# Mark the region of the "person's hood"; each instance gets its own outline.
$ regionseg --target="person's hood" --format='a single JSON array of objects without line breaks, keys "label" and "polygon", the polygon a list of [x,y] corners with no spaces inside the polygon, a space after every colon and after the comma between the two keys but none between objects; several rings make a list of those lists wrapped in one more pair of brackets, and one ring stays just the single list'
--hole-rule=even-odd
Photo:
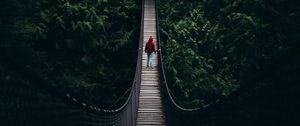
[{"label": "person's hood", "polygon": [[151,35],[148,41],[149,42],[153,42],[153,39]]}]

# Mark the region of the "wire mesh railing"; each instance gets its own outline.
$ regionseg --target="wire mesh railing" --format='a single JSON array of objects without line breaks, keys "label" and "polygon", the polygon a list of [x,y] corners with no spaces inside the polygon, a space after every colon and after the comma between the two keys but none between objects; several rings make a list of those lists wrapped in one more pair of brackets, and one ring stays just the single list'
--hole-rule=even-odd
[{"label": "wire mesh railing", "polygon": [[[300,65],[299,67],[300,59],[299,44],[292,49],[291,49],[284,55],[280,56],[277,60],[274,61],[272,65],[268,66],[263,70],[247,82],[243,83],[241,87],[227,96],[201,108],[189,109],[183,107],[178,104],[170,89],[165,75],[162,51],[158,52],[161,90],[164,111],[167,125],[172,126],[237,126],[244,125],[242,126],[251,125],[260,126],[271,125],[299,125],[300,123],[298,119],[300,111],[298,109],[300,102],[298,99],[300,86],[299,84],[300,80]],[[159,25],[158,6],[156,6],[157,39],[158,49],[162,50],[159,31]]]},{"label": "wire mesh railing", "polygon": [[112,110],[106,110],[90,104],[81,102],[80,100],[74,97],[69,93],[61,93],[51,86],[37,74],[9,56],[9,54],[5,52],[5,48],[7,48],[9,43],[1,43],[0,66],[0,126],[31,126],[35,125],[52,126],[54,125],[71,126],[132,126],[136,123],[141,75],[142,56],[143,36],[144,3],[142,0],[142,5],[140,34],[136,70],[134,79],[129,96],[125,103],[120,108]]}]

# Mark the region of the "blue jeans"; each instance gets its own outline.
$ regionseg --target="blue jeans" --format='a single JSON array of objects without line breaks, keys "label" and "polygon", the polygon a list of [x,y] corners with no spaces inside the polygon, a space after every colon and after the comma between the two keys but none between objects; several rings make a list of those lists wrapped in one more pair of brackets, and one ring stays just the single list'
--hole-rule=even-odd
[{"label": "blue jeans", "polygon": [[147,53],[147,67],[152,67],[152,62],[153,56],[153,52],[151,53]]}]

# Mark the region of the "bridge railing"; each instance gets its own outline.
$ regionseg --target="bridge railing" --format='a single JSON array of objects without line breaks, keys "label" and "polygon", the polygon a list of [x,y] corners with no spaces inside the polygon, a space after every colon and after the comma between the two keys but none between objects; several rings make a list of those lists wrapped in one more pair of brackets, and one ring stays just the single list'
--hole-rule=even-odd
[{"label": "bridge railing", "polygon": [[90,104],[81,102],[81,100],[68,93],[61,93],[57,91],[57,89],[51,86],[36,73],[22,65],[18,60],[13,60],[5,50],[5,48],[7,43],[0,43],[1,47],[0,54],[0,126],[7,126],[51,126],[57,125],[68,126],[134,126],[136,122],[141,75],[142,57],[143,36],[144,2],[142,1],[142,9],[140,33],[138,53],[136,69],[135,75],[130,94],[127,100],[120,108],[112,110],[106,110]]},{"label": "bridge railing", "polygon": [[[166,76],[165,75],[162,50],[158,52],[160,78],[161,92],[166,122],[169,126],[212,126],[231,126],[252,125],[256,126],[263,125],[261,126],[270,125],[299,125],[300,123],[298,119],[300,111],[298,109],[300,102],[298,98],[300,95],[299,91],[300,87],[300,49],[298,44],[295,48],[291,49],[274,61],[272,65],[266,66],[265,68],[250,79],[242,84],[238,89],[226,97],[209,104],[202,108],[188,109],[179,105],[172,95],[173,94],[169,87]],[[160,42],[158,4],[156,0],[157,32],[157,43],[159,51],[164,49],[160,46],[161,40]]]}]

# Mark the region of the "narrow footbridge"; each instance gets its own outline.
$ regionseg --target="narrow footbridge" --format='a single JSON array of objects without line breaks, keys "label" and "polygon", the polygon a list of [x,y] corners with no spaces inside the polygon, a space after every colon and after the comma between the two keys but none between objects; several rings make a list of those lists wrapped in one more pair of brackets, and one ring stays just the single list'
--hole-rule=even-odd
[{"label": "narrow footbridge", "polygon": [[[153,69],[150,69],[152,70],[146,68],[147,55],[143,50],[142,63],[141,82],[140,89],[139,104],[137,120],[137,126],[154,125],[161,126],[165,125],[161,99],[159,83],[160,83],[159,78],[159,73],[157,68],[158,62],[158,56],[156,55],[153,56]],[[145,47],[145,45],[150,35],[151,36],[152,36],[155,43],[157,41],[156,12],[155,4],[155,0],[145,0],[144,7],[144,11],[143,22],[144,20],[143,29],[143,47]]]},{"label": "narrow footbridge", "polygon": [[[177,104],[172,92],[168,86],[162,55],[163,49],[160,45],[158,10],[158,1],[152,0],[143,0],[142,5],[141,28],[135,77],[131,87],[131,91],[127,100],[120,108],[112,110],[105,110],[98,106],[94,106],[84,102],[69,93],[61,94],[53,87],[47,86],[47,82],[21,64],[13,60],[3,52],[1,50],[0,69],[0,126],[136,126],[162,126],[166,125],[173,126],[253,126],[284,125],[299,125],[299,110],[300,102],[299,97],[300,67],[296,61],[300,61],[299,51],[298,47],[289,51],[264,69],[248,81],[243,83],[241,87],[228,96],[217,100],[209,104],[202,108],[187,109]],[[144,52],[144,47],[150,35],[153,37],[158,50],[157,55],[154,55],[154,68],[150,70],[146,68],[146,60],[147,56]]]}]

